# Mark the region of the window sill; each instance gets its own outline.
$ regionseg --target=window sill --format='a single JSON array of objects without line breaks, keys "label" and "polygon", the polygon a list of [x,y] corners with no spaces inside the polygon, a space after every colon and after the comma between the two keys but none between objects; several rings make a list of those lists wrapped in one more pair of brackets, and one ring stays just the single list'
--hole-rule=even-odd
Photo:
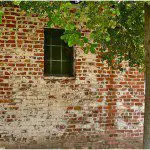
[{"label": "window sill", "polygon": [[75,80],[77,78],[74,76],[71,77],[67,76],[44,76],[44,79],[47,80],[67,80],[65,79],[71,80]]}]

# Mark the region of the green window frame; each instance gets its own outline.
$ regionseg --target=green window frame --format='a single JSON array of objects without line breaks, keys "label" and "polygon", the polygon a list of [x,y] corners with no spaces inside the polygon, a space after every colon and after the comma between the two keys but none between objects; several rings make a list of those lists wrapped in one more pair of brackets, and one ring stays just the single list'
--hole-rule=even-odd
[{"label": "green window frame", "polygon": [[45,28],[44,31],[44,75],[47,76],[74,76],[73,65],[73,47],[70,47],[60,38],[63,34],[64,30],[58,29]]}]

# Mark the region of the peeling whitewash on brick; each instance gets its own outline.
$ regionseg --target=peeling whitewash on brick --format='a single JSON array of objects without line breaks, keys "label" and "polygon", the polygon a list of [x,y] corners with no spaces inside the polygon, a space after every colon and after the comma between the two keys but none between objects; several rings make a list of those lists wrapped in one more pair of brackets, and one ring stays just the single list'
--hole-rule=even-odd
[{"label": "peeling whitewash on brick", "polygon": [[[66,77],[46,77],[43,75],[44,65],[44,31],[43,29],[46,23],[47,18],[39,19],[36,15],[32,16],[27,16],[16,7],[6,7],[2,26],[2,37],[0,37],[0,75],[0,147],[13,148],[94,148],[98,149],[103,148],[142,148],[144,96],[144,78],[143,74],[138,72],[135,68],[129,68],[126,62],[122,66],[127,70],[123,72],[112,70],[108,67],[106,62],[101,62],[100,55],[98,51],[94,54],[85,54],[79,47],[75,47],[75,52],[74,56],[75,60],[74,66],[75,70],[75,77],[68,78]],[[88,35],[87,31],[82,34]]]}]

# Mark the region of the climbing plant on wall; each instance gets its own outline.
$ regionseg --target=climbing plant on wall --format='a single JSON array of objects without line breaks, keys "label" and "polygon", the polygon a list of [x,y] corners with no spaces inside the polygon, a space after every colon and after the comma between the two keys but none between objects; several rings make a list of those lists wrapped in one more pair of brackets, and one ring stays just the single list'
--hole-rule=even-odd
[{"label": "climbing plant on wall", "polygon": [[[139,66],[143,65],[144,61],[143,36],[144,36],[143,27],[143,8],[144,2],[116,2],[112,1],[108,2],[101,1],[97,2],[84,2],[84,1],[75,4],[70,2],[42,2],[36,1],[32,2],[28,1],[15,1],[14,3],[20,6],[20,8],[28,13],[34,13],[39,14],[39,17],[46,16],[50,19],[47,24],[49,28],[55,26],[65,29],[64,36],[63,34],[62,39],[66,41],[69,46],[77,45],[81,46],[85,53],[91,52],[94,53],[96,48],[100,45],[101,57],[107,61],[110,65],[119,67],[119,64],[124,60],[128,60],[131,67],[132,66]],[[91,31],[88,37],[81,34],[81,30],[87,30]],[[2,15],[2,10],[0,13],[0,18]],[[101,42],[101,45],[97,44]]]},{"label": "climbing plant on wall", "polygon": [[[36,13],[42,16],[46,14],[50,18],[47,24],[49,28],[50,27],[57,26],[61,28],[65,29],[64,36],[63,34],[62,39],[66,41],[69,46],[77,45],[81,46],[86,54],[90,51],[94,54],[96,47],[100,46],[97,44],[101,42],[100,49],[102,58],[107,61],[110,65],[114,66],[118,66],[124,60],[128,60],[131,66],[137,65],[138,66],[143,65],[144,61],[143,36],[144,38],[143,25],[143,8],[144,2],[102,2],[104,1],[98,2],[81,2],[77,4],[73,4],[69,2],[24,2],[19,3],[21,8],[29,13]],[[91,31],[88,37],[81,34],[81,30],[87,30]]]}]

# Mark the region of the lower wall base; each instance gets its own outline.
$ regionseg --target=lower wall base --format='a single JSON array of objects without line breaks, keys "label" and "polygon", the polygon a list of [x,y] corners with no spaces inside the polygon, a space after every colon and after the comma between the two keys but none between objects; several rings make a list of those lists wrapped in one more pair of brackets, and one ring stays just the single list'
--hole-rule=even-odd
[{"label": "lower wall base", "polygon": [[84,140],[79,142],[79,141],[77,142],[69,139],[69,136],[68,139],[64,140],[52,141],[32,141],[29,143],[19,143],[1,142],[0,147],[0,148],[13,149],[111,149],[115,148],[124,149],[142,149],[143,145],[143,143],[142,139],[138,138],[137,140],[136,138],[132,139],[128,138],[124,139],[116,139],[108,140],[100,139],[96,141],[90,142],[91,141],[87,141],[85,142]]}]

